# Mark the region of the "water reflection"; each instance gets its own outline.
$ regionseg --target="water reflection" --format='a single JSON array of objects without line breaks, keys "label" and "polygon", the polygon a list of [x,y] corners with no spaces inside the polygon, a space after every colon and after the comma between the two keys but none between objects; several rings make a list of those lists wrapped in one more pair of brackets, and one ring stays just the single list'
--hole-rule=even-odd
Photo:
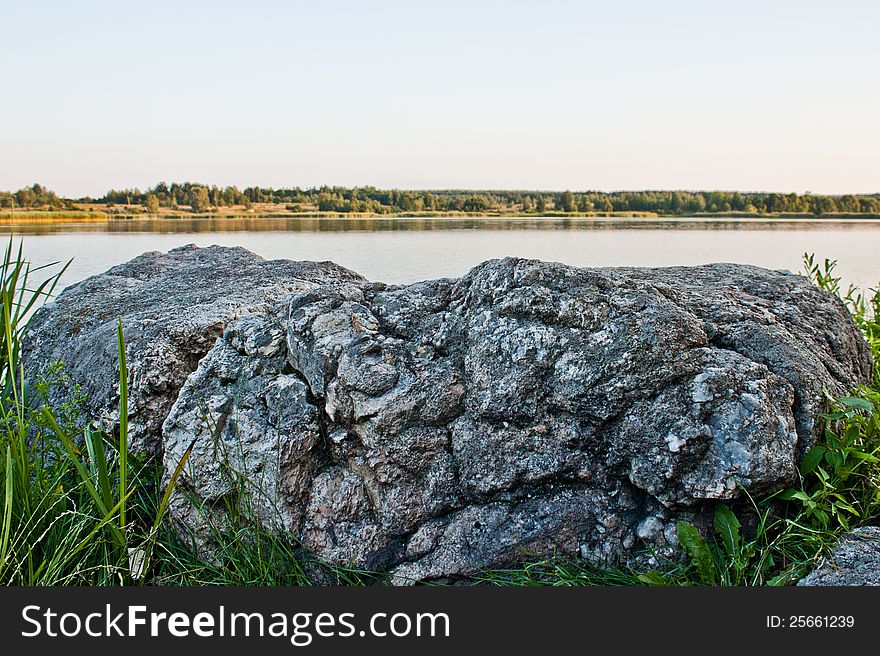
[{"label": "water reflection", "polygon": [[573,217],[481,217],[458,218],[426,217],[394,218],[311,218],[265,217],[168,218],[59,221],[55,220],[21,223],[0,216],[0,233],[24,235],[42,235],[72,233],[171,234],[290,232],[386,232],[472,230],[507,231],[528,230],[704,230],[717,231],[740,230],[844,230],[880,224],[877,220],[858,219],[846,220],[692,218],[684,219]]}]

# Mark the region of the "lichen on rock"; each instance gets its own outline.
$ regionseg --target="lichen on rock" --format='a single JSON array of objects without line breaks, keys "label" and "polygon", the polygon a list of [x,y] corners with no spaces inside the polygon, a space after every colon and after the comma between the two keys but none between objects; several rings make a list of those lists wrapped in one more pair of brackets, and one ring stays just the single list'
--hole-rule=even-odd
[{"label": "lichen on rock", "polygon": [[824,586],[880,586],[880,526],[864,526],[843,534],[831,553],[819,563],[815,570],[799,581],[797,585],[809,587]]}]

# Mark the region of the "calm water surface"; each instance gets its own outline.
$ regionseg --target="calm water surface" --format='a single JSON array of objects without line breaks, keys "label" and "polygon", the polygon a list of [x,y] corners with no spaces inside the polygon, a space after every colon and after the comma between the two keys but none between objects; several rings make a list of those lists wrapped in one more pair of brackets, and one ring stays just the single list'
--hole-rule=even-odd
[{"label": "calm water surface", "polygon": [[146,251],[164,251],[185,244],[243,246],[267,258],[335,261],[373,280],[399,284],[437,277],[459,276],[485,259],[516,256],[558,261],[579,266],[664,266],[725,262],[748,263],[775,269],[800,270],[803,252],[839,260],[838,270],[846,282],[865,287],[876,286],[880,278],[880,221],[860,220],[603,219],[510,219],[292,219],[250,218],[246,219],[163,219],[31,225],[0,224],[0,231],[23,237],[26,256],[35,264],[74,259],[63,280],[63,285],[78,281]]}]

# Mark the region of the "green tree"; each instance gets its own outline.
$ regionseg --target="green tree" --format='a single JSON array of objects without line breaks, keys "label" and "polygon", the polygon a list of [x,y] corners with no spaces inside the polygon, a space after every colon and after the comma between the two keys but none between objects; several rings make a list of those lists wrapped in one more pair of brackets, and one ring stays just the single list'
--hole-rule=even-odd
[{"label": "green tree", "polygon": [[210,203],[208,191],[205,187],[199,186],[193,186],[190,191],[189,198],[189,203],[193,212],[204,212],[210,207]]},{"label": "green tree", "polygon": [[538,194],[536,201],[536,210],[538,214],[546,212],[546,202],[543,195]]},{"label": "green tree", "polygon": [[562,194],[561,201],[561,207],[562,211],[570,213],[571,212],[576,212],[578,208],[572,192],[567,190]]},{"label": "green tree", "polygon": [[16,201],[16,205],[21,208],[28,208],[33,206],[36,201],[36,196],[34,192],[31,188],[23,188],[15,193]]},{"label": "green tree", "polygon": [[145,199],[144,206],[148,214],[155,214],[159,212],[160,206],[158,198],[155,194],[148,194]]}]

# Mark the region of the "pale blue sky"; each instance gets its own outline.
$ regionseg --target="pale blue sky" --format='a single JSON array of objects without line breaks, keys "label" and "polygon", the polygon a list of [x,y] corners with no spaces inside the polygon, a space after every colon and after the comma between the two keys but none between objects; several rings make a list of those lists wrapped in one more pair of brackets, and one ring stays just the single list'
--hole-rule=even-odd
[{"label": "pale blue sky", "polygon": [[39,181],[65,195],[100,194],[109,187],[148,186],[160,180],[272,186],[335,184],[413,188],[730,189],[831,193],[880,191],[880,38],[880,2],[869,1],[561,2],[419,1],[203,2],[0,1],[0,190]]}]

